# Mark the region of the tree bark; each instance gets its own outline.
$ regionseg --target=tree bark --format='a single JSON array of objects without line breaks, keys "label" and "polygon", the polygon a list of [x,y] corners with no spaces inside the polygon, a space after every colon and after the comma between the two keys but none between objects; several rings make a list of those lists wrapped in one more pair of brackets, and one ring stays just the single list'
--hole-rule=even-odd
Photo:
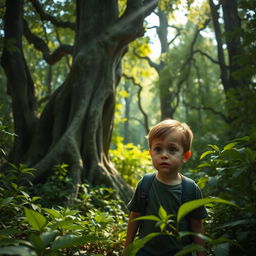
[{"label": "tree bark", "polygon": [[[51,175],[53,166],[63,162],[68,164],[75,189],[79,183],[86,180],[93,184],[103,184],[115,188],[123,200],[127,202],[132,191],[109,162],[108,153],[112,134],[115,105],[115,98],[116,88],[121,76],[121,60],[127,48],[128,44],[144,33],[142,20],[156,8],[157,1],[149,1],[133,0],[127,1],[127,8],[123,15],[119,17],[116,1],[88,0],[76,0],[77,16],[75,40],[73,55],[73,62],[70,73],[64,83],[53,94],[38,120],[35,118],[34,109],[33,83],[22,52],[23,16],[23,2],[19,0],[6,1],[5,28],[5,45],[3,53],[2,64],[5,69],[8,80],[8,88],[13,101],[13,108],[15,127],[15,131],[18,135],[14,147],[14,153],[12,157],[15,163],[21,162],[36,169],[34,183],[43,182]],[[14,53],[9,51],[7,43],[10,38],[14,38],[18,51]],[[21,75],[12,76],[18,70]]]}]

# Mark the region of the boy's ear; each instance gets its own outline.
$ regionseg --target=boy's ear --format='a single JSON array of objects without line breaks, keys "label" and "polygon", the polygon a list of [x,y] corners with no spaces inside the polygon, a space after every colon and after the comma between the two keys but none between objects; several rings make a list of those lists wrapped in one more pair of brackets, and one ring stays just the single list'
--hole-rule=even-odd
[{"label": "boy's ear", "polygon": [[192,152],[190,151],[188,151],[184,153],[184,161],[186,162],[187,161],[191,158],[192,154]]},{"label": "boy's ear", "polygon": [[150,157],[152,154],[152,152],[150,148],[149,151]]}]

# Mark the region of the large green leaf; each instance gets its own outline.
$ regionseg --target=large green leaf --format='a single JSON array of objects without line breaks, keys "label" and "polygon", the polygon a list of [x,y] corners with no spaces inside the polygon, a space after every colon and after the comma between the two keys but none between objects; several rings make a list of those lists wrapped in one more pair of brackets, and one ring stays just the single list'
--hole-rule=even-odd
[{"label": "large green leaf", "polygon": [[29,235],[29,239],[36,251],[40,256],[41,252],[45,249],[45,247],[44,243],[39,235],[34,233],[32,233]]},{"label": "large green leaf", "polygon": [[4,198],[0,203],[0,208],[3,207],[4,207],[9,204],[10,204],[13,199],[13,197],[7,197],[9,198]]},{"label": "large green leaf", "polygon": [[139,217],[135,219],[134,220],[134,221],[143,220],[149,220],[156,221],[160,221],[162,220],[158,217],[153,215],[149,215],[145,216]]},{"label": "large green leaf", "polygon": [[44,208],[41,209],[45,211],[48,213],[52,216],[56,218],[61,218],[62,216],[60,212],[54,209]]},{"label": "large green leaf", "polygon": [[70,225],[75,221],[71,219],[66,219],[68,220],[59,221],[50,225],[50,228],[54,230],[58,229],[59,228],[64,228],[66,226]]},{"label": "large green leaf", "polygon": [[188,232],[179,232],[178,234],[180,239],[181,238],[182,238],[186,236],[196,236],[203,240],[207,242],[211,242],[212,240],[211,238],[200,233]]},{"label": "large green leaf", "polygon": [[239,142],[232,142],[230,143],[226,145],[225,144],[224,151],[227,150],[233,149]]},{"label": "large green leaf", "polygon": [[40,237],[44,244],[45,249],[54,239],[55,239],[59,232],[55,230],[54,231],[50,230],[51,231],[44,232],[40,234]]},{"label": "large green leaf", "polygon": [[69,248],[74,246],[81,245],[92,242],[103,240],[105,240],[105,239],[97,237],[98,236],[93,235],[77,236],[69,234],[61,237],[60,237],[53,242],[52,247],[51,245],[52,250],[56,250],[65,248]]},{"label": "large green leaf", "polygon": [[45,217],[36,211],[26,208],[25,209],[25,214],[26,218],[25,219],[32,227],[34,229],[40,232],[47,223],[47,221]]},{"label": "large green leaf", "polygon": [[22,246],[8,246],[6,247],[0,247],[0,255],[13,255],[18,256],[16,255],[21,256],[36,256],[36,254],[35,252],[30,250],[28,247]]},{"label": "large green leaf", "polygon": [[202,159],[206,156],[215,152],[216,151],[207,151],[203,153],[202,154],[200,157],[200,161]]},{"label": "large green leaf", "polygon": [[162,233],[158,232],[160,233],[151,233],[143,238],[141,239],[136,240],[131,244],[127,247],[123,255],[124,256],[135,256],[140,249],[149,241],[154,237],[161,235]]},{"label": "large green leaf", "polygon": [[239,246],[237,242],[234,240],[229,239],[224,237],[220,237],[216,239],[213,239],[207,236],[200,233],[188,232],[179,232],[179,237],[182,238],[189,235],[190,236],[196,236],[200,238],[200,239],[205,241],[207,244],[211,245],[215,245],[219,244],[228,243],[233,244]]},{"label": "large green leaf", "polygon": [[205,250],[206,249],[202,246],[198,244],[191,244],[185,247],[173,256],[180,256],[185,255],[189,253],[201,250]]},{"label": "large green leaf", "polygon": [[177,221],[178,225],[179,223],[183,217],[192,211],[201,206],[213,203],[219,203],[228,204],[234,206],[238,206],[233,203],[234,202],[229,201],[219,198],[204,198],[200,199],[187,202],[181,205],[178,211],[177,217]]}]

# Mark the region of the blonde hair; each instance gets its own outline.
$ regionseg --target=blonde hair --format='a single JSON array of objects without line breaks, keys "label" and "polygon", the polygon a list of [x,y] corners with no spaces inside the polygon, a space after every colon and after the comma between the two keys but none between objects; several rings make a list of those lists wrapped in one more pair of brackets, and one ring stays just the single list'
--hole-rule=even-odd
[{"label": "blonde hair", "polygon": [[177,131],[181,133],[182,144],[184,149],[184,152],[190,151],[191,149],[192,142],[193,138],[193,133],[190,128],[186,123],[182,123],[176,120],[171,119],[167,119],[167,120],[162,121],[151,128],[147,136],[149,147],[150,149],[152,144],[153,139],[166,137],[167,135],[174,131]]}]

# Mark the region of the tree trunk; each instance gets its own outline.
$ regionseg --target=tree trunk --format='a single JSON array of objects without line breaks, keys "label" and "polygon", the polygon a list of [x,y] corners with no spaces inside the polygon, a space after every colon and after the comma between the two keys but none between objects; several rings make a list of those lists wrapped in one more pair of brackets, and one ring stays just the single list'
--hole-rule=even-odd
[{"label": "tree trunk", "polygon": [[[77,13],[76,34],[72,65],[71,70],[64,84],[55,91],[38,120],[36,120],[33,110],[33,84],[23,56],[21,40],[23,28],[22,14],[23,4],[21,0],[14,0],[10,6],[11,1],[7,1],[5,20],[6,41],[3,56],[3,63],[8,79],[9,90],[12,97],[15,127],[15,131],[18,135],[14,147],[14,152],[12,156],[16,163],[22,162],[37,169],[33,182],[36,183],[45,181],[51,174],[52,166],[63,162],[68,164],[75,189],[79,183],[86,180],[94,184],[103,184],[115,188],[122,199],[127,202],[132,191],[109,162],[108,153],[112,134],[115,105],[115,99],[116,87],[121,76],[121,60],[129,43],[144,34],[143,25],[143,19],[156,7],[157,1],[143,1],[138,0],[128,1],[126,10],[122,16],[118,17],[118,10],[116,1],[88,0],[77,0]],[[7,48],[7,38],[15,38],[19,51],[14,55]],[[21,74],[26,77],[11,76],[15,69],[19,69]]]},{"label": "tree trunk", "polygon": [[[173,118],[173,117],[175,110],[172,105],[175,97],[172,91],[173,91],[170,84],[165,81],[164,82],[160,82],[159,86],[160,102],[161,116],[161,120],[163,120],[167,118]],[[161,47],[161,54],[167,54],[169,49],[168,36],[168,15],[164,13],[165,12],[159,9],[158,11],[159,21],[159,26],[157,29],[157,33],[160,41]],[[161,71],[165,68],[166,64],[163,60],[161,60],[159,66],[159,70],[158,72],[161,77]]]}]

